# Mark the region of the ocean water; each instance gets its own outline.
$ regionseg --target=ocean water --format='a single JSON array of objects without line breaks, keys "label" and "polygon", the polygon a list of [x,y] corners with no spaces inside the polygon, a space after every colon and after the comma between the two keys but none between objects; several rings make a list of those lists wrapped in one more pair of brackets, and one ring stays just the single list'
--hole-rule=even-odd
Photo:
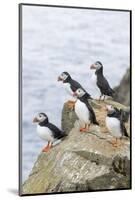
[{"label": "ocean water", "polygon": [[112,87],[117,86],[129,65],[130,56],[129,53],[129,41],[130,37],[129,20],[129,13],[127,12],[104,11],[79,9],[57,8],[27,6],[23,6],[23,27],[22,32],[23,42],[22,49],[23,53],[22,62],[22,74],[23,78],[22,87],[23,116],[22,147],[22,166],[23,182],[27,178],[29,173],[41,150],[45,144],[36,134],[36,127],[32,122],[33,117],[40,112],[45,112],[48,116],[51,122],[61,128],[61,112],[64,102],[71,98],[62,87],[62,83],[57,82],[57,78],[60,73],[67,70],[75,80],[79,81],[88,92],[95,97],[99,95],[92,83],[91,78],[93,72],[88,68],[92,63],[98,60],[102,62],[104,66],[104,73]]}]

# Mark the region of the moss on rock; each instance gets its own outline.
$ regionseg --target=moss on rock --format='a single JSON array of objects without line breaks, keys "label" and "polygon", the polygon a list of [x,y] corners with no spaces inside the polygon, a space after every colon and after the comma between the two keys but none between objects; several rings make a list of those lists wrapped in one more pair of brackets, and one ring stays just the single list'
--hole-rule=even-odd
[{"label": "moss on rock", "polygon": [[[100,123],[100,127],[95,126],[91,126],[90,132],[84,133],[79,133],[79,125],[77,117],[74,112],[75,111],[69,109],[65,103],[62,112],[62,128],[67,131],[68,135],[62,142],[51,149],[50,152],[45,153],[41,153],[38,157],[28,178],[23,185],[23,194],[46,193],[66,192],[79,191],[104,190],[105,189],[130,188],[130,141],[126,139],[123,139],[122,144],[119,148],[114,148],[110,142],[112,138],[105,126],[105,121],[106,113],[104,107],[107,103],[117,107],[122,108],[126,107],[116,102],[110,100],[106,100],[105,102],[92,101],[93,106],[96,113],[97,119]],[[125,126],[130,126],[129,121]]]}]

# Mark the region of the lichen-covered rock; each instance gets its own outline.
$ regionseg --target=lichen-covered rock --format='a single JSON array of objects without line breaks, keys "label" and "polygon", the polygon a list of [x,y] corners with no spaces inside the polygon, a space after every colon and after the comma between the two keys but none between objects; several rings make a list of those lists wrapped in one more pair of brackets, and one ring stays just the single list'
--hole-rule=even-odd
[{"label": "lichen-covered rock", "polygon": [[127,70],[120,83],[119,86],[118,86],[114,88],[115,93],[114,96],[114,100],[123,104],[127,106],[131,105],[130,104],[130,69],[127,69]]},{"label": "lichen-covered rock", "polygon": [[[123,139],[120,147],[118,148],[112,146],[111,141],[112,138],[108,132],[107,128],[105,126],[105,119],[106,113],[104,108],[105,104],[111,104],[120,108],[125,108],[124,106],[118,103],[108,100],[104,102],[93,101],[91,102],[93,106],[96,113],[97,119],[100,123],[100,127],[96,126],[91,126],[90,132],[84,133],[79,133],[79,124],[76,116],[73,110],[68,109],[67,104],[65,104],[62,113],[62,128],[68,132],[68,136],[58,145],[52,148],[49,152],[45,153],[41,153],[37,159],[31,172],[28,178],[23,185],[22,192],[23,194],[44,193],[50,193],[78,191],[83,191],[102,190],[109,189],[126,188],[130,188],[130,141],[127,139]],[[125,125],[129,128],[129,122]]]}]

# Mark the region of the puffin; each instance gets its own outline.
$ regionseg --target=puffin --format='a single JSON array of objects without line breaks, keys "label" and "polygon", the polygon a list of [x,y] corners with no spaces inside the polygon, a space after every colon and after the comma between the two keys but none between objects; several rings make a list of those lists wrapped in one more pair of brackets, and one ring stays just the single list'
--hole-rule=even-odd
[{"label": "puffin", "polygon": [[88,100],[89,100],[88,97],[87,92],[81,88],[79,88],[74,92],[74,96],[78,97],[77,98],[77,100],[75,104],[75,112],[78,117],[80,121],[81,122],[86,125],[85,126],[85,127],[80,128],[80,132],[87,132],[89,130],[90,126],[91,123],[95,125],[98,125],[99,127],[99,123],[97,122],[95,113],[92,107],[89,103]]},{"label": "puffin", "polygon": [[120,138],[121,140],[123,136],[128,137],[129,137],[124,123],[125,121],[122,115],[121,110],[117,109],[119,108],[114,107],[111,105],[106,105],[107,115],[105,121],[106,121],[106,125],[111,135],[115,137],[115,139],[116,140],[112,141],[112,145],[116,147],[118,146],[118,142]]},{"label": "puffin", "polygon": [[67,72],[62,72],[60,76],[58,76],[58,81],[62,81],[63,83],[64,88],[65,88],[69,95],[70,94],[73,98],[73,100],[69,100],[68,103],[69,108],[74,108],[75,103],[77,99],[76,98],[74,95],[74,92],[79,88],[80,88],[84,91],[85,91],[87,98],[92,99],[91,95],[87,92],[86,91],[81,85],[80,83],[75,80],[71,78],[70,74]]},{"label": "puffin", "polygon": [[106,94],[108,96],[109,96],[113,97],[114,91],[110,86],[106,78],[104,77],[103,72],[103,66],[101,62],[99,61],[96,62],[90,66],[90,70],[91,69],[97,70],[95,72],[95,78],[96,84],[99,89],[101,93],[101,96],[100,94],[99,100],[101,100],[102,96],[104,96],[103,99],[104,101],[105,99]]},{"label": "puffin", "polygon": [[49,122],[48,116],[44,113],[38,113],[40,114],[36,114],[38,115],[34,117],[33,122],[33,123],[37,123],[37,132],[40,138],[48,142],[47,146],[44,147],[42,151],[43,152],[48,152],[52,146],[56,145],[57,143],[61,142],[62,139],[66,136],[67,136],[65,132],[66,131],[61,130],[53,124]]}]

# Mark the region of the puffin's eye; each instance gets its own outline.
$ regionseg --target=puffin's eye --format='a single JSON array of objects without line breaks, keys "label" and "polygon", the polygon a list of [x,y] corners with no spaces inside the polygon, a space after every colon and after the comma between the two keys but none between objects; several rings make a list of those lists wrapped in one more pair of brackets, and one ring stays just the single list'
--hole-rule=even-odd
[{"label": "puffin's eye", "polygon": [[39,115],[39,119],[40,118],[43,116]]}]

